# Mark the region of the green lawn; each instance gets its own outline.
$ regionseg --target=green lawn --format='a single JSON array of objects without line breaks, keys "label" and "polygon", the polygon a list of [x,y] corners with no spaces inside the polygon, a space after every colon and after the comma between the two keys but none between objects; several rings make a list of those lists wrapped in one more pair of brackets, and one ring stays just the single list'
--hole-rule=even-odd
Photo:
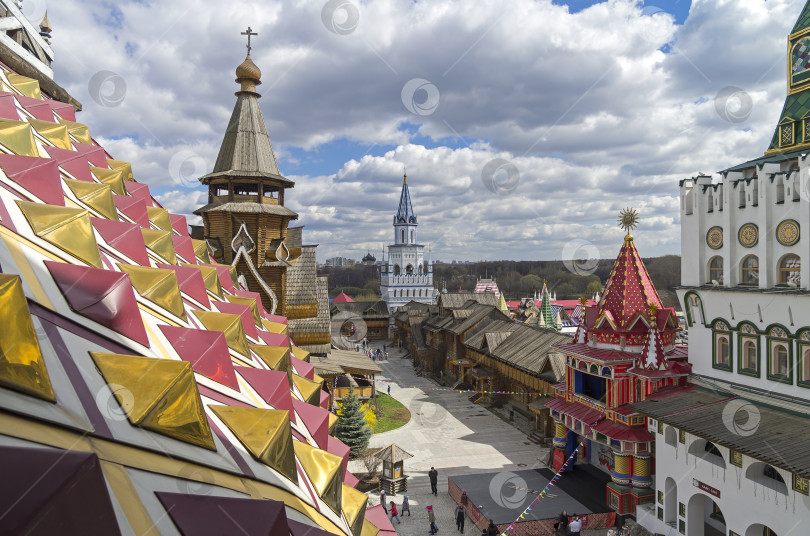
[{"label": "green lawn", "polygon": [[385,394],[380,393],[377,400],[377,404],[381,411],[376,424],[372,429],[372,433],[380,433],[389,431],[400,427],[407,423],[411,418],[410,411],[395,399]]}]

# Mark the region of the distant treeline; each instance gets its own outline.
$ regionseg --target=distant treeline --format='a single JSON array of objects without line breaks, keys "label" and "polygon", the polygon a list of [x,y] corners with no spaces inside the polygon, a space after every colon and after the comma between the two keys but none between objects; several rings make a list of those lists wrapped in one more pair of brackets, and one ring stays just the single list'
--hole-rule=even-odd
[{"label": "distant treeline", "polygon": [[[575,299],[581,296],[591,297],[603,287],[614,263],[612,259],[576,263],[557,261],[491,261],[467,264],[444,264],[434,265],[434,283],[438,289],[446,288],[448,292],[474,289],[478,278],[495,278],[499,288],[507,300],[516,300],[534,295],[535,291],[541,291],[545,279],[550,292],[556,293],[558,299]],[[376,266],[356,266],[343,268],[333,267],[322,267],[318,273],[329,275],[330,299],[342,291],[356,300],[366,300],[379,299],[379,274]],[[666,306],[675,306],[677,302],[672,288],[680,284],[680,256],[668,255],[659,257],[644,259],[645,265]]]}]

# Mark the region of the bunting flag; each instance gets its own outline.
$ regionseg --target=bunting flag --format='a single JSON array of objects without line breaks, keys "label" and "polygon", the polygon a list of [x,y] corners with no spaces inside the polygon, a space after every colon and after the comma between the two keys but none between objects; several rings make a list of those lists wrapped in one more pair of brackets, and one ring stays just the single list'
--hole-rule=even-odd
[{"label": "bunting flag", "polygon": [[[401,385],[400,388],[407,389],[407,388],[420,389],[424,391],[454,391],[460,394],[472,394],[476,393],[485,394],[512,395],[523,395],[546,396],[550,396],[552,395],[536,392],[527,392],[505,391],[500,390],[496,391],[488,391],[471,389],[467,390],[461,390],[448,387],[429,387],[413,385]],[[375,378],[375,382],[383,383],[384,384],[388,383],[397,385],[395,381]],[[369,379],[361,375],[351,375],[352,377],[367,380]]]},{"label": "bunting flag", "polygon": [[507,532],[514,530],[514,525],[524,518],[545,495],[551,487],[554,487],[554,482],[560,478],[562,474],[579,450],[585,443],[585,438],[577,447],[576,447],[557,473],[552,478],[534,500],[530,504],[506,530],[500,534],[503,536],[508,536]]}]

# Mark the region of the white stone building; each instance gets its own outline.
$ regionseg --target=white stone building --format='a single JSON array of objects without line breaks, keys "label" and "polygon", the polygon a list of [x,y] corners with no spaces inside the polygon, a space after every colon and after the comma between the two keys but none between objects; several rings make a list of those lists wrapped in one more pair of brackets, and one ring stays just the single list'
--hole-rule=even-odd
[{"label": "white stone building", "polygon": [[438,292],[433,286],[433,266],[429,259],[425,260],[425,246],[417,242],[417,217],[413,210],[407,182],[407,176],[404,176],[399,206],[393,221],[395,239],[393,244],[388,246],[388,258],[383,260],[381,267],[381,278],[380,289],[382,297],[392,312],[398,307],[412,301],[435,305]]},{"label": "white stone building", "polygon": [[723,171],[719,180],[703,175],[681,181],[682,285],[677,292],[685,313],[688,332],[691,389],[662,400],[647,400],[632,406],[648,417],[648,429],[655,434],[655,504],[639,506],[636,519],[651,531],[664,534],[754,536],[810,534],[810,454],[806,445],[810,439],[810,254],[810,242],[804,234],[810,229],[810,161],[805,153],[810,146],[810,6],[808,2],[789,37],[789,67],[788,96],[770,146],[764,156]]}]

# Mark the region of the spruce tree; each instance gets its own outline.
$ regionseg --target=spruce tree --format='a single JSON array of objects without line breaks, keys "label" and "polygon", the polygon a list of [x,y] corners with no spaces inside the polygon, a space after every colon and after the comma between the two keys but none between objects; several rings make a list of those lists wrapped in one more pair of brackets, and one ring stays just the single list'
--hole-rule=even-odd
[{"label": "spruce tree", "polygon": [[336,428],[335,436],[350,448],[350,456],[354,458],[358,457],[367,446],[372,432],[364,418],[365,414],[358,396],[354,394],[352,389],[350,393],[343,399],[337,414],[338,416],[338,422]]}]

